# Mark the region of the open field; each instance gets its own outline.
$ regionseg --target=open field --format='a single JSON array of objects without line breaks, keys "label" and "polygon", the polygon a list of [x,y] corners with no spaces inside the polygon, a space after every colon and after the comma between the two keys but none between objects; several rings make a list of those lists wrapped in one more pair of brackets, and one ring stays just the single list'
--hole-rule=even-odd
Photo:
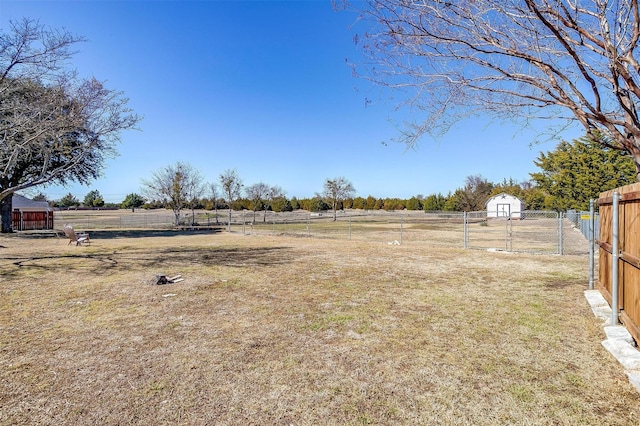
[{"label": "open field", "polygon": [[[552,254],[588,254],[589,248],[582,234],[575,229],[571,221],[564,219],[562,232],[559,228],[560,223],[556,212],[526,212],[526,219],[509,221],[502,218],[486,219],[486,212],[474,212],[483,216],[470,219],[465,233],[464,213],[460,212],[387,211],[379,210],[374,211],[352,210],[338,211],[337,220],[333,220],[333,212],[313,213],[300,211],[276,213],[272,212],[232,211],[231,230],[244,235],[292,235],[319,238],[331,238],[353,241],[413,243],[426,243],[443,247],[486,249]],[[60,230],[66,222],[81,230],[150,229],[173,229],[174,216],[170,210],[158,209],[154,210],[79,210],[57,211],[55,215],[55,224]],[[227,230],[227,211],[219,210],[217,214],[213,211],[197,210],[192,217],[190,212],[182,212],[180,221],[189,225],[193,218],[201,226],[215,226]],[[562,245],[558,239],[562,234]]]},{"label": "open field", "polygon": [[[640,414],[640,396],[629,383],[622,367],[600,344],[604,337],[600,321],[594,317],[583,296],[588,277],[588,259],[584,256],[513,254],[443,247],[409,241],[400,246],[379,242],[284,236],[134,231],[93,231],[89,247],[75,247],[55,238],[0,236],[0,424],[86,425],[161,424],[208,425],[426,424],[463,425],[636,425]],[[157,274],[182,275],[185,281],[159,286],[148,284]]]}]

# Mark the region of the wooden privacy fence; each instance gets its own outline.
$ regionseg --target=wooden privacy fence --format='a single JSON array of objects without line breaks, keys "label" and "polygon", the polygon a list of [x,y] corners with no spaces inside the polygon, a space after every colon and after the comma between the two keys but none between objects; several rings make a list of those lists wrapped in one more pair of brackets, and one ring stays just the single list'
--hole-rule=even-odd
[{"label": "wooden privacy fence", "polygon": [[54,216],[53,211],[22,211],[14,210],[12,213],[12,228],[17,231],[32,230],[46,230],[54,228]]},{"label": "wooden privacy fence", "polygon": [[[618,311],[620,320],[630,332],[636,341],[640,341],[640,182],[629,185],[602,193],[597,201],[599,208],[600,223],[599,242],[599,265],[598,288],[613,309]],[[618,192],[617,215],[617,247],[614,247],[614,195]],[[613,277],[617,267],[618,287],[617,295],[613,293]],[[613,263],[616,256],[618,260]]]}]

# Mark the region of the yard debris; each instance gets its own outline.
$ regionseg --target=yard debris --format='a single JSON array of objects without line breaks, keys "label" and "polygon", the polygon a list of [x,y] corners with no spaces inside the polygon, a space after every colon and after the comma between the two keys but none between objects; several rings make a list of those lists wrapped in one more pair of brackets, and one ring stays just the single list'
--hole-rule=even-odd
[{"label": "yard debris", "polygon": [[156,275],[154,280],[151,284],[160,285],[176,283],[183,281],[183,279],[181,275],[177,275],[172,277],[168,277],[165,275]]}]

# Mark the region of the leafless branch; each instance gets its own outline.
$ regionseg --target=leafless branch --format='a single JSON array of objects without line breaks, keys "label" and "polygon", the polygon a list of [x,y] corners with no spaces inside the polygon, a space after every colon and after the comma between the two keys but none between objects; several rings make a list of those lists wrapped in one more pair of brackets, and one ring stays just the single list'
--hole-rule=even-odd
[{"label": "leafless branch", "polygon": [[610,136],[611,145],[629,152],[640,169],[640,121],[636,107],[640,96],[640,63],[637,56],[637,47],[640,36],[640,15],[637,0],[591,0],[587,1],[561,0],[478,0],[463,2],[448,0],[369,0],[350,4],[360,12],[360,20],[371,23],[368,32],[357,38],[369,60],[355,67],[357,75],[406,94],[406,104],[424,113],[423,122],[408,127],[399,140],[413,146],[423,134],[439,134],[463,117],[481,111],[500,118],[508,117],[525,122],[537,117],[553,117],[581,123],[588,132],[600,131]]}]

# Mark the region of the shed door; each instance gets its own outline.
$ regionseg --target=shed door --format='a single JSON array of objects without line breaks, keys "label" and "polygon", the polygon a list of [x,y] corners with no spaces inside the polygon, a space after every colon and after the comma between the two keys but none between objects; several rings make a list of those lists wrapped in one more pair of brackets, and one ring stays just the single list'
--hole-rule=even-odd
[{"label": "shed door", "polygon": [[497,204],[497,216],[500,217],[509,217],[510,215],[510,204]]}]

